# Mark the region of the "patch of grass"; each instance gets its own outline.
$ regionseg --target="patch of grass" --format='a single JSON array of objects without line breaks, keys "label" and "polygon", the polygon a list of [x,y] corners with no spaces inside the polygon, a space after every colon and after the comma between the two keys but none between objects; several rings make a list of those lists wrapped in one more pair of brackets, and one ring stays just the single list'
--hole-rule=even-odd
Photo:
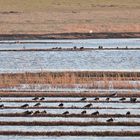
[{"label": "patch of grass", "polygon": [[20,10],[24,12],[28,11],[32,12],[39,11],[45,11],[49,10],[54,11],[58,9],[62,10],[69,10],[73,9],[78,10],[82,10],[96,8],[101,7],[103,8],[108,7],[117,7],[119,8],[121,6],[125,7],[129,7],[134,8],[132,7],[140,6],[140,1],[138,0],[118,0],[85,0],[87,1],[81,0],[69,0],[71,1],[63,0],[58,0],[60,1],[52,0],[25,0],[21,1],[17,0],[0,0],[0,10],[18,10],[18,11]]}]

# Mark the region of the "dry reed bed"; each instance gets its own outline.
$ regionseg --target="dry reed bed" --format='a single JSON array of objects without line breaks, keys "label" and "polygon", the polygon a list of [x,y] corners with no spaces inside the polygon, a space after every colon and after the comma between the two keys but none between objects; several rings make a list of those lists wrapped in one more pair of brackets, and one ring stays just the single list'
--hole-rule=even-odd
[{"label": "dry reed bed", "polygon": [[0,117],[56,117],[71,118],[106,118],[110,117],[117,118],[140,118],[140,115],[138,114],[132,114],[128,115],[122,114],[102,114],[96,115],[86,114],[82,115],[84,114],[66,114],[68,115],[60,114],[36,114],[30,115],[22,113],[0,113]]},{"label": "dry reed bed", "polygon": [[[20,84],[52,84],[53,87],[53,85],[62,84],[60,85],[69,84],[93,84],[94,87],[94,81],[104,81],[108,86],[108,81],[129,81],[131,80],[136,81],[140,80],[140,72],[121,72],[115,71],[111,72],[103,71],[105,72],[97,71],[69,71],[67,72],[49,72],[31,73],[6,73],[0,74],[0,87],[3,87],[16,86]],[[117,87],[121,86],[122,82],[120,85],[118,82]],[[128,84],[128,88],[130,85],[131,84]]]},{"label": "dry reed bed", "polygon": [[120,131],[116,132],[112,131],[96,132],[97,131],[92,132],[80,131],[75,131],[65,132],[61,131],[49,132],[30,132],[14,131],[0,131],[0,135],[4,135],[8,136],[9,135],[24,136],[120,136],[125,137],[132,136],[137,137],[135,136],[140,136],[140,131],[133,132],[129,131]]}]

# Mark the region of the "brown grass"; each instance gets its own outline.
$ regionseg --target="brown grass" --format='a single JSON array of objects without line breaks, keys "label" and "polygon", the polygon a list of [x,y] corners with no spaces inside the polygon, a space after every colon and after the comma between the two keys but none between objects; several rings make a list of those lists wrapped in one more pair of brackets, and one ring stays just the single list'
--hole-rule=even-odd
[{"label": "brown grass", "polygon": [[[128,83],[122,82],[116,82],[116,80],[119,81],[123,81],[132,80],[130,81],[136,80],[140,80],[140,73],[138,72],[98,72],[87,72],[89,71],[80,72],[76,71],[78,72],[50,72],[32,73],[19,73],[11,74],[13,73],[5,74],[0,74],[0,87],[17,86],[15,85],[24,84],[50,84],[53,86],[59,84],[63,85],[68,84],[69,86],[73,84],[92,84],[94,88],[97,88],[97,81],[104,81],[104,87],[102,88],[108,88],[109,86],[109,81],[114,81],[114,86],[117,88],[133,88],[133,85],[129,84],[129,81]],[[137,85],[139,89],[140,85]]]},{"label": "brown grass", "polygon": [[[1,98],[2,97],[68,97],[66,98],[71,97],[82,97],[80,98],[85,97],[111,97],[111,94],[109,93],[105,93],[91,92],[93,93],[85,92],[80,92],[80,94],[76,92],[18,92],[4,91],[0,91]],[[115,97],[140,97],[140,92],[135,93],[134,91],[134,93],[132,92],[133,93],[129,92],[123,93],[123,94],[118,92],[117,96]]]},{"label": "brown grass", "polygon": [[73,32],[82,32],[86,33],[92,30],[95,32],[140,32],[140,25],[139,18],[140,8],[140,4],[139,0],[116,0],[118,1],[112,0],[86,0],[88,1],[74,0],[69,1],[61,0],[58,1],[54,0],[24,0],[19,2],[19,0],[0,0],[0,18],[1,16],[0,28],[1,34],[17,34],[17,33],[21,34],[25,33],[26,34],[32,33],[33,34],[56,33]]}]

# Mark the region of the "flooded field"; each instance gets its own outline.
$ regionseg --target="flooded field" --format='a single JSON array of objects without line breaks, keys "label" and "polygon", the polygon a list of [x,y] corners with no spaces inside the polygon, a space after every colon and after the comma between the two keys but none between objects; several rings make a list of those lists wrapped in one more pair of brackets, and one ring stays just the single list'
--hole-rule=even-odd
[{"label": "flooded field", "polygon": [[[103,139],[116,140],[120,138],[126,140],[139,139],[140,133],[140,49],[140,39],[97,39],[95,40],[36,40],[4,41],[0,41],[0,139],[27,139],[32,140],[37,138],[41,140],[46,139],[70,139],[68,140],[83,139]],[[76,45],[76,49],[68,50],[62,50],[69,48],[74,48]],[[46,50],[35,50],[40,48]],[[100,50],[99,46],[104,46]],[[54,47],[58,49],[53,50]],[[49,47],[51,49],[46,51]]]},{"label": "flooded field", "polygon": [[[46,138],[45,136],[65,136],[65,135],[78,136],[82,135],[83,136],[89,135],[90,136],[120,136],[118,137],[114,137],[109,139],[116,139],[122,136],[129,136],[133,135],[138,136],[140,135],[139,131],[140,125],[140,110],[139,106],[140,102],[140,96],[138,95],[135,101],[132,101],[134,97],[132,92],[131,97],[125,97],[122,92],[118,97],[118,94],[115,95],[109,92],[108,96],[104,97],[104,93],[100,93],[100,96],[96,97],[88,97],[86,92],[81,97],[75,96],[77,97],[69,97],[61,96],[61,92],[59,93],[59,97],[48,96],[49,93],[46,91],[45,95],[41,96],[42,93],[37,92],[35,97],[31,97],[33,92],[31,93],[26,92],[26,96],[24,98],[24,94],[20,94],[16,92],[12,92],[12,94],[7,94],[3,91],[0,98],[0,125],[1,127],[0,134],[6,135],[24,135],[27,137],[28,135],[33,136],[38,136],[42,135]],[[75,137],[70,137],[71,140]],[[16,139],[17,136],[12,137]],[[68,95],[65,92],[64,95]],[[2,135],[1,138],[5,138]],[[48,138],[53,139],[53,137]],[[130,139],[134,138],[128,137]],[[14,93],[14,97],[12,96]],[[109,98],[109,100],[106,99]],[[43,139],[43,137],[40,138]]]}]

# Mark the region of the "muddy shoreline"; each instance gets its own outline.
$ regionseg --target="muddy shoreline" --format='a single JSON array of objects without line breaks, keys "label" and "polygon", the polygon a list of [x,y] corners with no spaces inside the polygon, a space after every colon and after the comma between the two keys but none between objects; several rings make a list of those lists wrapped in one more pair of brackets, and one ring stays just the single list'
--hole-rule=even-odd
[{"label": "muddy shoreline", "polygon": [[71,33],[61,33],[45,34],[0,34],[0,40],[28,40],[43,39],[41,40],[46,39],[100,39],[117,38],[140,38],[140,32],[117,32],[119,33],[112,32],[108,32],[92,33],[79,33],[73,32]]}]

